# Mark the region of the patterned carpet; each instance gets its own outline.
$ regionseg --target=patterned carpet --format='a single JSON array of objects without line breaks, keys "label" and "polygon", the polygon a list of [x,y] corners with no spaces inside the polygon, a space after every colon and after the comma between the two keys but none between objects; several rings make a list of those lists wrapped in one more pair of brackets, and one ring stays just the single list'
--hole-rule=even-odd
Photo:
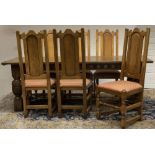
[{"label": "patterned carpet", "polygon": [[[99,129],[105,129],[105,128],[109,129],[113,129],[120,128],[119,121],[120,117],[117,113],[112,115],[106,116],[102,116],[101,120],[97,120],[94,112],[90,112],[89,116],[88,116],[87,120],[84,120],[81,115],[77,112],[75,111],[71,112],[67,112],[65,113],[63,118],[59,119],[55,113],[54,117],[49,119],[47,116],[47,111],[45,110],[36,110],[30,111],[29,116],[25,119],[22,112],[17,112],[16,114],[13,110],[13,94],[8,94],[7,96],[3,97],[0,101],[0,128],[52,128],[62,128],[60,129],[69,128],[83,128],[90,129],[94,128]],[[128,127],[129,128],[137,129],[138,128],[142,129],[149,128],[155,128],[155,103],[154,90],[146,90],[148,91],[145,91],[144,115],[144,119],[143,121],[139,121],[136,123]],[[133,111],[129,113],[129,115],[133,115],[136,113]]]}]

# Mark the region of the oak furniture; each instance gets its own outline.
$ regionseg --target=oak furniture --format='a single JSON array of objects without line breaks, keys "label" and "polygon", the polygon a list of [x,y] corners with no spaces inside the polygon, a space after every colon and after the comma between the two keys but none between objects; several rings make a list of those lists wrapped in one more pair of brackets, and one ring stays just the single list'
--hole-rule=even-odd
[{"label": "oak furniture", "polygon": [[[141,31],[140,29],[136,28],[132,30],[125,29],[124,45],[121,72],[121,76],[119,81],[115,81],[106,83],[104,83],[97,85],[96,90],[97,95],[96,98],[96,116],[99,120],[103,111],[104,114],[104,109],[108,107],[109,109],[113,109],[115,112],[119,112],[121,116],[121,119],[120,124],[122,128],[124,128],[128,125],[137,121],[138,120],[142,120],[143,118],[143,97],[144,83],[146,68],[149,41],[150,29],[148,28],[147,27],[146,31]],[[114,95],[118,97],[118,103],[109,102],[106,103],[102,97],[100,96],[101,92],[108,93]],[[132,110],[134,110],[137,112],[133,117],[129,118],[127,117],[127,113]]]},{"label": "oak furniture", "polygon": [[[114,31],[111,31],[107,29],[104,31],[102,31],[96,30],[96,55],[99,57],[103,57],[107,58],[107,59],[115,56],[118,57],[118,45],[119,47],[118,40],[118,30]],[[115,79],[117,81],[120,77],[120,72],[117,70],[109,69],[111,70],[106,70],[102,69],[104,70],[96,71],[94,74],[94,84],[99,84],[99,79]]]},{"label": "oak furniture", "polygon": [[[54,58],[54,52],[53,37],[53,31],[51,30],[49,30],[47,35],[48,47],[49,59],[53,60]],[[86,31],[85,32],[84,37],[85,41],[85,45],[86,55],[89,59],[90,57],[90,30]],[[79,57],[81,61],[82,59],[82,49],[81,42],[81,38],[78,38],[79,44]]]},{"label": "oak furniture", "polygon": [[[75,110],[82,110],[82,113],[85,118],[87,116],[88,108],[88,102],[90,101],[92,94],[92,81],[86,78],[86,71],[85,50],[85,46],[84,29],[81,29],[80,33],[79,31],[74,32],[70,29],[66,29],[65,32],[61,32],[61,31],[57,33],[56,30],[53,30],[53,35],[54,51],[55,59],[56,79],[57,79],[56,84],[57,90],[56,88],[57,94],[58,112],[58,116],[61,117],[62,115],[62,110],[72,109]],[[66,96],[66,91],[70,90],[69,97],[73,100],[72,96],[76,94],[73,94],[72,90],[78,90],[82,91],[82,105],[81,103],[77,104],[73,103],[69,103],[68,99],[66,104],[65,102]],[[79,37],[80,39],[81,44],[82,62],[82,68],[80,68],[79,46],[79,45]],[[60,69],[59,62],[61,61],[61,67]],[[60,54],[60,61],[58,58]],[[62,94],[65,93],[65,95]]]},{"label": "oak furniture", "polygon": [[54,50],[53,37],[53,31],[51,30],[49,30],[47,36],[48,50],[49,60],[53,60],[54,58]]},{"label": "oak furniture", "polygon": [[[50,60],[54,60],[54,52],[53,37],[53,32],[54,31],[50,30],[48,32],[47,38],[48,44],[48,48],[49,58]],[[88,31],[85,31],[84,37],[85,41],[85,49],[87,58],[90,59],[90,30],[86,30]],[[78,38],[79,50],[79,58],[81,62],[82,59],[82,51],[81,42],[81,38]],[[92,80],[93,80],[93,75],[91,71],[89,71],[86,73],[86,77]],[[56,74],[54,70],[52,73],[51,71],[51,77],[55,78],[56,76]]]},{"label": "oak furniture", "polygon": [[[46,29],[42,32],[37,33],[31,30],[27,33],[20,33],[18,30],[16,33],[18,51],[19,63],[20,73],[21,87],[22,91],[20,92],[22,96],[23,102],[24,114],[25,118],[28,114],[29,109],[48,109],[48,114],[51,118],[52,114],[52,100],[51,89],[54,85],[56,81],[50,78],[49,60],[48,56],[47,39],[47,34]],[[39,104],[32,104],[30,101],[30,97],[32,90],[47,90],[48,98],[48,103],[44,104],[45,103]],[[18,81],[14,81],[14,85],[18,85]],[[45,66],[43,60],[43,56],[45,56]],[[23,56],[24,58],[24,64],[23,61]],[[25,66],[22,65],[26,64],[25,65]]]},{"label": "oak furniture", "polygon": [[[19,66],[19,61],[17,57],[5,61],[1,63],[2,65],[7,66],[5,65],[10,65],[12,77],[13,77],[12,84],[12,91],[14,95],[14,111],[22,111],[23,109],[23,101],[21,96],[22,92],[21,85],[20,71]],[[120,56],[117,57],[115,56],[111,58],[106,58],[94,56],[90,56],[90,58],[86,57],[86,69],[87,71],[92,70],[107,70],[111,69],[115,70],[119,70],[121,69],[122,57]],[[50,59],[52,60],[49,60],[50,66],[50,71],[56,70],[55,69],[55,64],[54,59]],[[147,63],[153,63],[153,61],[152,60],[148,58]],[[23,58],[24,67],[23,65],[25,71],[25,60]],[[61,67],[61,62],[60,65],[59,63],[60,67]],[[44,59],[44,63],[45,65],[45,61]],[[79,65],[82,66],[82,65],[83,64]]]}]

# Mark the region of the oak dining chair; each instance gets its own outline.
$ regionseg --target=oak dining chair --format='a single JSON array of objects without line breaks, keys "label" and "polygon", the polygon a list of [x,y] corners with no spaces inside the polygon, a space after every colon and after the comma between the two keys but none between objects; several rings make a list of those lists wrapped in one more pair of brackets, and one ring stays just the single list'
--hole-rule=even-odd
[{"label": "oak dining chair", "polygon": [[[54,60],[54,51],[53,36],[53,32],[54,31],[50,30],[49,29],[47,37],[48,45],[49,60]],[[88,31],[85,31],[84,37],[85,41],[86,45],[85,43],[85,48],[86,54],[88,61],[90,58],[90,30],[86,30]],[[79,59],[82,60],[82,51],[81,42],[81,38],[78,38],[79,44]],[[92,80],[93,80],[93,75],[91,71],[87,71],[86,73],[86,77]],[[54,70],[52,73],[51,71],[51,77],[55,78],[56,76],[56,74]]]},{"label": "oak dining chair", "polygon": [[[119,33],[117,29],[114,33],[114,31],[111,31],[107,29],[104,31],[102,31],[96,30],[96,56],[98,57],[102,57],[106,60],[108,60],[114,57],[114,56],[118,57],[119,43],[118,35]],[[99,79],[115,79],[117,81],[120,77],[120,72],[118,70],[114,70],[110,69],[111,70],[106,70],[102,69],[104,70],[95,71],[94,76],[94,83],[100,84],[99,83]]]},{"label": "oak dining chair", "polygon": [[[57,79],[56,83],[57,91],[58,111],[58,116],[61,117],[62,115],[62,110],[78,110],[82,111],[82,114],[84,118],[86,118],[90,106],[89,105],[90,100],[91,102],[92,90],[92,82],[91,80],[86,78],[86,71],[85,50],[85,44],[84,33],[84,29],[81,29],[80,33],[79,31],[74,32],[70,29],[66,29],[65,32],[59,31],[61,32],[56,32],[56,30],[53,30],[54,53],[55,57],[56,78]],[[79,38],[81,38],[82,63],[82,70],[80,67],[81,61],[80,63],[79,52]],[[73,90],[80,91],[82,91],[79,96],[81,100],[77,103],[74,102],[74,96],[77,95],[75,91],[74,93]],[[58,54],[58,53],[60,53],[61,69],[59,65]],[[67,99],[67,96],[66,91],[70,90],[71,94],[69,94],[69,99]],[[62,94],[65,92],[65,95]]]},{"label": "oak dining chair", "polygon": [[[22,92],[23,103],[24,109],[24,115],[26,118],[30,109],[47,109],[48,111],[48,116],[51,117],[52,115],[53,104],[52,103],[52,97],[51,90],[54,86],[55,82],[55,80],[50,78],[49,61],[48,53],[47,40],[47,34],[46,30],[37,33],[31,30],[27,33],[20,33],[18,30],[16,33],[18,52],[19,61]],[[48,103],[37,103],[33,104],[30,99],[32,94],[31,95],[32,90],[46,90],[47,92]],[[42,57],[45,57],[45,66],[44,63],[44,58]]]},{"label": "oak dining chair", "polygon": [[[52,30],[49,30],[47,33],[47,41],[48,53],[49,61],[53,60],[54,58],[54,50],[53,47],[54,49],[53,45],[54,47],[53,42],[53,35]],[[56,77],[55,72],[56,71],[51,71],[50,74],[52,78],[55,78]],[[38,91],[36,89],[35,91],[35,95],[37,96],[38,95]],[[46,93],[44,89],[42,92],[42,94],[45,96]],[[42,40],[42,44],[44,41],[45,40]]]},{"label": "oak dining chair", "polygon": [[[99,120],[100,118],[102,113],[104,114],[108,113],[105,109],[109,108],[109,110],[113,109],[115,112],[119,112],[121,119],[120,124],[122,128],[124,128],[132,123],[136,122],[138,120],[142,120],[143,118],[143,100],[144,82],[146,69],[146,65],[148,52],[149,41],[150,29],[148,28],[144,31],[139,30],[141,29],[135,28],[136,29],[132,30],[125,29],[124,45],[123,52],[122,64],[120,80],[118,81],[109,82],[105,83],[102,83],[96,86],[96,94],[97,92],[96,101],[96,116]],[[104,93],[102,92],[114,95],[115,98],[118,97],[118,103],[114,102],[106,102],[103,97],[102,99],[101,93]],[[128,112],[132,110],[136,111],[134,112],[136,113],[132,116],[127,116]]]},{"label": "oak dining chair", "polygon": [[[50,60],[54,60],[54,52],[53,37],[53,32],[54,31],[50,30],[49,29],[47,37],[48,45],[49,58]],[[90,58],[90,30],[89,30],[85,32],[84,37],[86,45],[85,43],[86,56],[88,57],[89,60]],[[82,59],[82,49],[81,42],[81,38],[78,39],[79,43],[79,57],[81,61]]]}]

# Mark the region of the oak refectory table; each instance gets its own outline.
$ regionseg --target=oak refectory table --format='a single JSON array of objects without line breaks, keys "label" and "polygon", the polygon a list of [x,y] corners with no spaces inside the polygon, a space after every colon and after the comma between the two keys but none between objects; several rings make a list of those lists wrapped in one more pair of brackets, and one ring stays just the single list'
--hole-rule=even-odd
[{"label": "oak refectory table", "polygon": [[[0,64],[5,65],[10,65],[11,67],[11,71],[13,79],[12,84],[12,91],[15,96],[14,99],[14,111],[22,111],[23,109],[22,96],[21,98],[22,92],[21,86],[20,75],[19,62],[17,57],[3,62]],[[121,68],[121,64],[122,58],[121,56],[117,57],[103,58],[101,57],[91,56],[86,58],[86,68],[88,71],[91,70],[107,70],[111,69],[116,70],[120,70]],[[54,60],[50,59],[50,70],[53,71],[55,70]],[[153,61],[149,59],[148,58],[147,63],[153,63]]]}]

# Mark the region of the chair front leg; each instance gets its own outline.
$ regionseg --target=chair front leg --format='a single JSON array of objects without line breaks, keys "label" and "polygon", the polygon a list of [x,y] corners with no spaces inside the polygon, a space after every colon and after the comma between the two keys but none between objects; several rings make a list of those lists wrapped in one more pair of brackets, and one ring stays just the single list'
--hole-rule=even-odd
[{"label": "chair front leg", "polygon": [[96,90],[96,118],[99,119],[100,119],[101,115],[100,108],[100,92],[97,88]]},{"label": "chair front leg", "polygon": [[122,94],[121,101],[121,105],[120,109],[121,115],[121,128],[125,128],[126,126],[126,110],[127,112],[126,106],[126,102],[125,104],[126,97],[123,95]]},{"label": "chair front leg", "polygon": [[94,89],[93,85],[92,85],[89,90],[89,94],[91,94],[90,103],[91,107],[93,103],[93,93]]},{"label": "chair front leg", "polygon": [[52,117],[52,99],[51,90],[52,89],[48,88],[48,116],[51,117]]},{"label": "chair front leg", "polygon": [[22,95],[23,99],[24,111],[24,117],[26,118],[28,116],[28,112],[27,105],[29,104],[29,100],[27,91],[23,89],[23,94]]},{"label": "chair front leg", "polygon": [[87,96],[86,91],[87,90],[83,89],[83,108],[82,111],[84,120],[85,119],[87,118]]},{"label": "chair front leg", "polygon": [[61,118],[62,116],[62,107],[61,104],[62,106],[61,99],[61,89],[59,88],[57,88],[57,96],[58,110],[58,117]]},{"label": "chair front leg", "polygon": [[144,120],[143,119],[143,110],[144,104],[143,97],[143,93],[142,91],[139,95],[139,100],[141,103],[141,105],[138,110],[138,114],[140,115],[140,121]]}]

